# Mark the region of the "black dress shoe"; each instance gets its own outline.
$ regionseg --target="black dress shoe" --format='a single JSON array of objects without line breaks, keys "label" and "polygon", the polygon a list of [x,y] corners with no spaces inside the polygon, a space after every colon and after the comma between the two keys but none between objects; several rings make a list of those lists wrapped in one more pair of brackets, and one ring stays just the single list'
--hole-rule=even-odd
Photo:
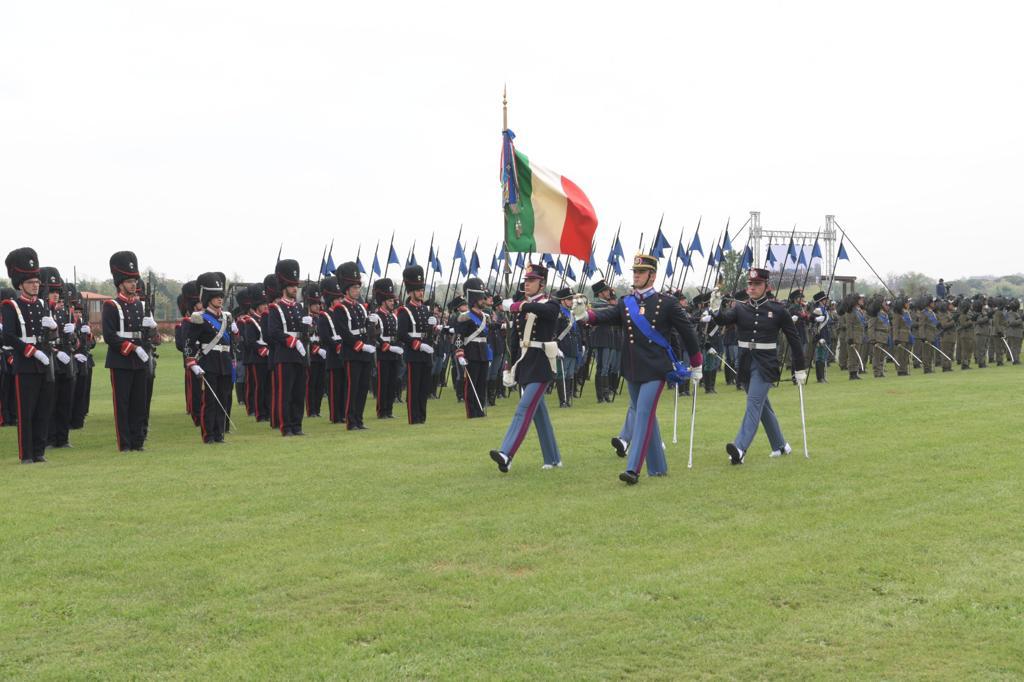
[{"label": "black dress shoe", "polygon": [[45,456],[41,455],[39,456],[34,458],[34,462],[37,463],[43,463],[47,462]]},{"label": "black dress shoe", "polygon": [[743,463],[745,455],[745,452],[741,451],[734,443],[728,443],[726,446],[726,451],[730,456],[731,464],[735,465],[739,465]]},{"label": "black dress shoe", "polygon": [[54,447],[60,449],[68,448],[72,448],[72,446],[68,441],[64,443],[53,446]]},{"label": "black dress shoe", "polygon": [[358,430],[368,430],[368,426],[367,428],[364,424],[360,424],[355,427]]},{"label": "black dress shoe", "polygon": [[617,437],[613,437],[611,440],[611,444],[615,450],[616,454],[620,457],[625,457],[627,453],[628,443],[625,441]]},{"label": "black dress shoe", "polygon": [[619,480],[623,481],[629,485],[634,485],[638,483],[638,474],[632,471],[628,470],[619,474]]},{"label": "black dress shoe", "polygon": [[31,458],[27,458],[20,460],[21,465],[22,464],[32,464],[36,461],[35,460]]},{"label": "black dress shoe", "polygon": [[291,431],[291,435],[294,436],[306,436],[305,432],[300,429],[299,430],[295,430]]},{"label": "black dress shoe", "polygon": [[497,450],[490,450],[490,458],[496,463],[500,472],[505,473],[509,472],[510,459],[503,453]]},{"label": "black dress shoe", "polygon": [[139,452],[144,452],[145,450],[144,446],[140,445],[135,447],[131,448],[131,450]]}]

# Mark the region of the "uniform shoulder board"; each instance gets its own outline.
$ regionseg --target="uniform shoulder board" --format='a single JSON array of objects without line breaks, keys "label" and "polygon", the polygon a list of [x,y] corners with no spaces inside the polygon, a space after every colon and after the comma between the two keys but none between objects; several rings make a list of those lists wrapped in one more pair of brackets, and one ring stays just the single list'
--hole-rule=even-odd
[{"label": "uniform shoulder board", "polygon": [[201,324],[204,320],[203,316],[203,312],[199,311],[196,311],[191,314],[190,319],[191,322],[197,324]]}]

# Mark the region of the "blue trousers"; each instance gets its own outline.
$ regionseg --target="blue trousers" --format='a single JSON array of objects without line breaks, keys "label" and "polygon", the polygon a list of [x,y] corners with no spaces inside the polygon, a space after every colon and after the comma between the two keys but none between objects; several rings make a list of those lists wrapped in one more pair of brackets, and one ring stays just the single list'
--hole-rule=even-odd
[{"label": "blue trousers", "polygon": [[747,396],[746,411],[738,433],[734,442],[737,447],[744,451],[748,450],[757,431],[759,423],[764,425],[765,431],[773,450],[781,450],[786,442],[773,409],[768,399],[768,394],[771,384],[762,377],[760,369],[756,363],[752,363],[749,384],[746,388]]},{"label": "blue trousers", "polygon": [[554,465],[561,462],[560,453],[549,414],[544,400],[547,382],[536,382],[524,386],[514,414],[500,449],[511,460],[521,445],[532,421],[536,427],[544,463]]},{"label": "blue trousers", "polygon": [[634,382],[627,382],[630,398],[630,402],[619,437],[629,442],[627,469],[639,473],[646,461],[648,474],[654,476],[667,474],[667,462],[656,414],[659,399],[665,385],[664,381],[659,380],[644,383]]},{"label": "blue trousers", "polygon": [[611,373],[618,373],[620,362],[620,353],[617,349],[611,348],[596,348],[597,376],[607,377]]}]

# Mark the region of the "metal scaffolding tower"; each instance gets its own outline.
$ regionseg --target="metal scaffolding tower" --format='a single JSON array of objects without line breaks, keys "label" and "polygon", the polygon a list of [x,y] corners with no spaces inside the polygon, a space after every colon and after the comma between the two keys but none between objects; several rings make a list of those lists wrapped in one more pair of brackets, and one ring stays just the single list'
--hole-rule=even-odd
[{"label": "metal scaffolding tower", "polygon": [[[831,276],[835,260],[837,230],[834,215],[825,215],[825,224],[819,234],[817,230],[811,231],[800,231],[767,229],[761,226],[760,211],[750,211],[750,233],[751,247],[755,260],[754,264],[758,267],[766,262],[768,245],[788,244],[791,235],[797,245],[803,242],[808,246],[812,245],[816,235],[822,250],[821,275],[823,279]],[[768,240],[764,245],[761,240]]]}]

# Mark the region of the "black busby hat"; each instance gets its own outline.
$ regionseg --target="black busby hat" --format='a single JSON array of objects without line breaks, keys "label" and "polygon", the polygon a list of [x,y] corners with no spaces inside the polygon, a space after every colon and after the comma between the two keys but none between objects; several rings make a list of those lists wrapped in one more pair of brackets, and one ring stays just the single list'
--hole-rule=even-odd
[{"label": "black busby hat", "polygon": [[461,305],[468,305],[468,302],[462,296],[456,295],[449,304],[449,309],[453,311],[458,309]]},{"label": "black busby hat", "polygon": [[243,310],[248,310],[252,308],[253,302],[252,287],[246,286],[238,289],[234,295],[235,297],[236,305]]},{"label": "black busby hat", "polygon": [[138,266],[138,261],[134,252],[128,251],[120,251],[113,254],[110,258],[109,265],[115,286],[118,286],[125,281],[129,279],[140,279],[140,274]]},{"label": "black busby hat", "polygon": [[610,288],[604,279],[599,280],[591,286],[592,294],[596,296]]},{"label": "black busby hat", "polygon": [[770,278],[770,274],[768,270],[763,268],[751,268],[748,272],[748,283],[753,282],[769,282]]},{"label": "black busby hat", "polygon": [[788,298],[789,302],[794,303],[798,301],[804,295],[802,290],[794,290],[789,293]]},{"label": "black busby hat", "polygon": [[64,289],[66,298],[71,304],[78,305],[81,301],[81,296],[75,284],[65,282]]},{"label": "black busby hat", "polygon": [[415,265],[404,268],[402,275],[404,285],[407,291],[423,290],[425,287],[424,272],[422,266]]},{"label": "black busby hat", "polygon": [[265,295],[263,284],[256,283],[249,286],[248,289],[248,293],[250,301],[250,305],[255,308],[268,302]]},{"label": "black busby hat", "polygon": [[341,288],[336,277],[334,275],[323,279],[320,284],[321,293],[325,301],[329,303],[335,299],[343,297],[344,293]]},{"label": "black busby hat", "polygon": [[561,287],[556,293],[554,298],[560,301],[573,298],[574,294],[571,288],[567,287]]},{"label": "black busby hat", "polygon": [[279,261],[275,267],[275,274],[282,289],[287,286],[298,286],[300,282],[300,267],[297,261],[293,259],[285,259]]},{"label": "black busby hat", "polygon": [[5,263],[12,285],[16,288],[26,281],[40,276],[40,269],[38,257],[36,251],[30,247],[22,247],[12,251],[7,255]]},{"label": "black busby hat", "polygon": [[823,291],[819,291],[814,294],[812,298],[813,302],[818,303],[822,301],[827,298],[827,294]]},{"label": "black busby hat", "polygon": [[282,286],[278,274],[274,273],[266,276],[263,282],[263,295],[268,303],[272,302],[281,296]]},{"label": "black busby hat", "polygon": [[321,287],[316,283],[311,282],[304,285],[302,289],[302,301],[308,304],[322,304]]},{"label": "black busby hat", "polygon": [[40,269],[39,275],[41,282],[40,296],[45,296],[55,292],[59,293],[62,289],[64,284],[58,269],[54,267],[45,266]]},{"label": "black busby hat", "polygon": [[13,288],[8,287],[0,288],[0,300],[10,300],[14,299],[17,295],[17,291]]},{"label": "black busby hat", "polygon": [[181,288],[181,294],[186,305],[186,307],[191,308],[194,303],[200,300],[199,288],[197,282],[193,280],[183,284]]},{"label": "black busby hat", "polygon": [[525,279],[538,279],[545,283],[548,275],[548,268],[541,264],[528,264],[525,269],[523,277]]},{"label": "black busby hat", "polygon": [[472,305],[487,298],[490,294],[486,289],[486,285],[481,278],[473,277],[466,280],[463,285],[463,292],[470,305]]},{"label": "black busby hat", "polygon": [[211,299],[215,297],[223,297],[225,293],[225,277],[223,272],[205,272],[197,277],[196,282],[198,288],[200,299],[203,305],[208,305]]},{"label": "black busby hat", "polygon": [[638,253],[633,257],[632,268],[633,271],[648,271],[657,272],[658,266],[658,259],[650,254]]},{"label": "black busby hat", "polygon": [[188,312],[185,300],[183,295],[179,293],[176,299],[176,304],[180,315],[184,316],[188,315]]},{"label": "black busby hat", "polygon": [[396,297],[394,285],[393,281],[389,278],[381,278],[373,282],[373,292],[375,300],[379,303],[392,299]]},{"label": "black busby hat", "polygon": [[346,289],[353,286],[362,284],[361,275],[357,264],[351,261],[340,264],[336,269],[335,274],[342,289]]},{"label": "black busby hat", "polygon": [[690,299],[691,305],[698,307],[702,306],[710,302],[711,292],[707,291],[699,294]]}]

